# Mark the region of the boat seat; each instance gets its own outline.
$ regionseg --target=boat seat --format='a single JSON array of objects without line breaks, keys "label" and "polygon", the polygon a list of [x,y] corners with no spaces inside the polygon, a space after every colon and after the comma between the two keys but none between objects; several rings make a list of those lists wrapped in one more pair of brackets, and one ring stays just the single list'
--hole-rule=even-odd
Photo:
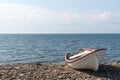
[{"label": "boat seat", "polygon": [[83,51],[81,52],[69,57],[69,59],[73,59],[78,57],[89,53],[91,51]]}]

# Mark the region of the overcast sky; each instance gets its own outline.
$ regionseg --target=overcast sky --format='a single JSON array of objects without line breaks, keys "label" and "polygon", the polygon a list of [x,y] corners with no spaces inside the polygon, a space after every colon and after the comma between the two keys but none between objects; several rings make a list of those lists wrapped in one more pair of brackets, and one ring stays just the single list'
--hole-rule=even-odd
[{"label": "overcast sky", "polygon": [[120,0],[0,0],[0,33],[120,33]]}]

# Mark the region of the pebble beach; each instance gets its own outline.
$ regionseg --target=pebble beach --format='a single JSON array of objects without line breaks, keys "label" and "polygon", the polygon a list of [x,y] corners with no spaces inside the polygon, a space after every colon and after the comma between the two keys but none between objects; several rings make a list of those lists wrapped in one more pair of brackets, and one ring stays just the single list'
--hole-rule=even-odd
[{"label": "pebble beach", "polygon": [[0,80],[120,80],[120,61],[115,62],[117,63],[111,63],[113,64],[107,63],[101,63],[99,67],[99,70],[98,71],[84,70],[77,70],[73,69],[66,64],[42,64],[38,63],[28,64],[13,64],[9,65],[5,64],[4,65],[0,65]]}]

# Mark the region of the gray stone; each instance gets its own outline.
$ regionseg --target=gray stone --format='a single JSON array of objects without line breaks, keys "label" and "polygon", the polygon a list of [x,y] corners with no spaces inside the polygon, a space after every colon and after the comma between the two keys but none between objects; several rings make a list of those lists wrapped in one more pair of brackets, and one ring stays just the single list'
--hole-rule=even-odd
[{"label": "gray stone", "polygon": [[63,77],[65,76],[62,75],[58,76],[58,79],[63,79]]}]

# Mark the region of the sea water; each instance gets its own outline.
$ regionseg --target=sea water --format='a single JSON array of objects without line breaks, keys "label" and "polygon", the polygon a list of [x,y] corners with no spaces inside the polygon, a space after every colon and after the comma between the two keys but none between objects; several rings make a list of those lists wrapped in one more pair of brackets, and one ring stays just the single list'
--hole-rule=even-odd
[{"label": "sea water", "polygon": [[120,34],[0,34],[0,64],[8,64],[25,63],[50,63],[61,64],[65,63],[64,59],[64,55],[67,53],[73,53],[77,51],[81,48],[106,48],[107,50],[105,55],[104,56],[103,61],[106,62],[114,62],[118,60],[120,60]]}]

